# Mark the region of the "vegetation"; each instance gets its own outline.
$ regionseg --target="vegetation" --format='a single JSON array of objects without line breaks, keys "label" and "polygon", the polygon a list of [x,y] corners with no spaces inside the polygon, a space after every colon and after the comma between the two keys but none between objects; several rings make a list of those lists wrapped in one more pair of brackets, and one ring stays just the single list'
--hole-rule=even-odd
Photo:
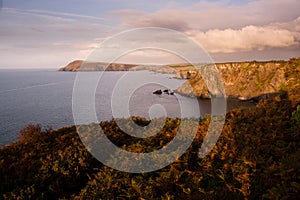
[{"label": "vegetation", "polygon": [[[294,102],[299,102],[300,96],[300,58],[292,58],[287,61],[275,61],[259,62],[255,61],[249,62],[243,62],[221,63],[216,64],[221,77],[222,83],[228,97],[239,98],[246,100],[251,100],[263,97],[272,98],[272,96],[277,94],[281,90],[287,91],[290,99]],[[201,74],[194,71],[189,71],[190,74],[193,74],[190,79],[180,86],[176,91],[181,94],[189,96],[195,96],[203,98],[210,98],[210,94],[208,91],[207,84],[201,75]],[[186,70],[179,73],[175,77],[186,77]],[[207,77],[210,73],[205,73]],[[200,69],[204,70],[204,66]],[[221,87],[218,91],[222,91]]]},{"label": "vegetation", "polygon": [[[198,152],[208,127],[210,120],[209,116],[200,121],[196,137],[187,152],[172,164],[160,170],[148,173],[136,174],[121,172],[105,166],[92,157],[81,142],[74,127],[67,127],[56,130],[47,129],[43,131],[39,125],[29,125],[20,131],[20,140],[0,149],[0,192],[3,199],[215,199],[219,198],[226,199],[297,199],[300,189],[300,113],[300,106],[294,105],[287,99],[280,100],[263,100],[256,107],[232,111],[227,113],[226,120],[221,136],[211,152],[202,159],[198,158]],[[157,135],[144,139],[135,139],[122,132],[117,126],[114,120],[100,124],[108,138],[120,147],[133,152],[148,152],[162,147],[172,140],[176,133],[181,120],[177,119],[167,119],[164,127]],[[150,122],[137,117],[133,120],[143,126]]]}]

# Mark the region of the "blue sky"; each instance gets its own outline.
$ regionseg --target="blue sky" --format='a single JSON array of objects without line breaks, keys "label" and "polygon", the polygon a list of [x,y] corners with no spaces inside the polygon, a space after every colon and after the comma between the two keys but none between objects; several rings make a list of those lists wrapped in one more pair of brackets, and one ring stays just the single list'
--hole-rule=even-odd
[{"label": "blue sky", "polygon": [[54,0],[3,0],[0,15],[0,68],[58,68],[76,59],[84,59],[103,40],[125,30],[151,26],[169,28],[182,32],[202,45],[210,54],[216,62],[230,61],[284,59],[300,56],[300,15],[299,11],[300,5],[300,0],[271,0],[237,1],[224,0],[218,1],[199,1],[195,0],[183,1],[163,1],[155,0],[151,1],[139,0],[66,0],[62,1]]},{"label": "blue sky", "polygon": [[[53,1],[45,0],[4,0],[4,7],[8,7],[22,9],[50,10],[52,11],[74,13],[102,17],[108,12],[113,10],[130,9],[134,9],[146,11],[151,12],[166,8],[171,4],[176,4],[179,6],[188,7],[196,3],[200,0],[186,0],[184,1],[180,0],[168,1],[154,0],[150,1],[138,0],[79,0],[63,0],[65,1],[57,0],[51,0]],[[249,0],[239,1],[219,1],[215,0],[206,2],[221,2],[223,5],[244,4],[250,1]]]}]

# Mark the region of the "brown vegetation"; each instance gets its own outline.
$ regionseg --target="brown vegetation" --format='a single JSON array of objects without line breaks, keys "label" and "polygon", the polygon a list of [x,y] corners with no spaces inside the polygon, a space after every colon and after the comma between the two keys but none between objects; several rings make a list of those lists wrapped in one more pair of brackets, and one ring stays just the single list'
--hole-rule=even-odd
[{"label": "brown vegetation", "polygon": [[[188,151],[171,165],[155,172],[139,174],[132,174],[118,171],[108,168],[93,158],[82,144],[76,132],[75,127],[69,127],[56,130],[43,130],[37,125],[30,125],[21,131],[20,140],[0,149],[0,191],[4,199],[56,199],[60,198],[71,199],[221,199],[297,199],[300,189],[300,106],[296,107],[287,98],[279,101],[273,100],[261,101],[256,107],[232,111],[226,114],[226,121],[221,136],[210,154],[202,159],[198,158],[198,152],[209,125],[210,117],[206,117],[200,121],[196,137]],[[136,152],[147,152],[163,147],[175,136],[177,128],[181,120],[177,119],[168,119],[163,129],[154,137],[143,139],[134,139],[121,131],[114,121],[104,122],[100,124],[110,140],[122,148]],[[146,125],[150,122],[137,117],[133,119],[140,125]]]}]

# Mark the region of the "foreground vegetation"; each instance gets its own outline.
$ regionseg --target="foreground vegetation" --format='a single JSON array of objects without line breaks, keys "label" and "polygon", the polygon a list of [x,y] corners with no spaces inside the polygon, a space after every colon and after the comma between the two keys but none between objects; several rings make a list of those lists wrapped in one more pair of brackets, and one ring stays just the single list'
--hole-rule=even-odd
[{"label": "foreground vegetation", "polygon": [[[188,151],[171,165],[155,172],[140,174],[132,174],[118,171],[105,166],[92,157],[81,143],[75,127],[68,127],[55,130],[42,130],[39,125],[29,125],[20,131],[20,140],[0,149],[0,192],[4,199],[141,199],[290,199],[297,199],[300,189],[300,105],[293,104],[282,94],[281,99],[261,101],[256,107],[232,111],[227,113],[226,120],[221,136],[211,153],[203,159],[198,158],[198,153],[209,124],[210,116],[200,121],[196,137]],[[156,136],[145,139],[134,140],[119,129],[114,121],[102,122],[101,125],[107,135],[113,142],[121,147],[134,152],[148,152],[162,147],[172,140],[180,123],[180,119],[168,119],[163,129]],[[133,118],[137,123],[144,125],[148,123],[139,118]]]}]

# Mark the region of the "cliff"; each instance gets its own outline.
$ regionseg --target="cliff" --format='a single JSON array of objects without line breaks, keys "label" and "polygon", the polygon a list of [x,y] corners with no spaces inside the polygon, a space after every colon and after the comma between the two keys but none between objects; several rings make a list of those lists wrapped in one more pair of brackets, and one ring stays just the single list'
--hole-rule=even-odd
[{"label": "cliff", "polygon": [[[223,96],[221,87],[223,86],[227,97],[237,98],[241,100],[245,100],[263,98],[270,98],[276,96],[281,91],[287,91],[290,99],[294,102],[300,102],[300,58],[295,58],[288,61],[244,62],[216,63],[217,70],[211,70],[211,65],[199,64],[195,66],[188,64],[150,65],[125,64],[119,63],[88,62],[84,62],[80,60],[73,61],[66,66],[58,70],[63,71],[118,71],[141,70],[147,70],[159,73],[165,73],[174,74],[174,78],[183,79],[188,79],[185,83],[176,90],[176,92],[183,95],[204,98],[210,98],[212,95],[216,97]],[[208,90],[207,85],[211,81],[217,83]],[[203,75],[208,78],[209,82],[206,84],[202,77]]]},{"label": "cliff", "polygon": [[[150,65],[134,64],[114,63],[108,64],[110,63],[98,62],[87,62],[80,60],[75,60],[65,66],[60,68],[59,71],[68,71],[72,72],[83,71],[126,71],[147,70],[152,71],[159,73],[163,73],[174,74],[179,71],[188,71],[193,69],[192,65],[186,64],[179,64],[157,65]],[[185,77],[180,77],[183,78]]]},{"label": "cliff", "polygon": [[[215,65],[220,74],[221,81],[223,84],[227,97],[231,97],[238,98],[242,100],[245,100],[264,95],[271,95],[283,90],[287,91],[289,96],[294,100],[299,102],[300,96],[300,58],[296,59],[291,59],[288,61],[280,61],[258,62],[254,61],[250,62],[243,62],[221,63]],[[212,88],[216,91],[209,91],[205,82],[201,75],[208,76],[208,80],[211,80],[211,76],[216,72],[209,70],[211,69],[209,65],[205,65],[203,66],[196,66],[202,74],[195,71],[197,70],[188,70],[179,71],[174,77],[189,79],[182,86],[177,89],[178,93],[189,96],[194,96],[202,98],[209,98],[213,95],[223,95],[218,93],[222,88]]]},{"label": "cliff", "polygon": [[81,71],[105,71],[103,70],[110,71],[128,71],[138,66],[139,65],[131,64],[115,63],[107,64],[109,63],[99,62],[85,62],[81,60],[75,60],[67,65],[67,66],[60,68],[59,71],[70,71],[74,72]]}]

